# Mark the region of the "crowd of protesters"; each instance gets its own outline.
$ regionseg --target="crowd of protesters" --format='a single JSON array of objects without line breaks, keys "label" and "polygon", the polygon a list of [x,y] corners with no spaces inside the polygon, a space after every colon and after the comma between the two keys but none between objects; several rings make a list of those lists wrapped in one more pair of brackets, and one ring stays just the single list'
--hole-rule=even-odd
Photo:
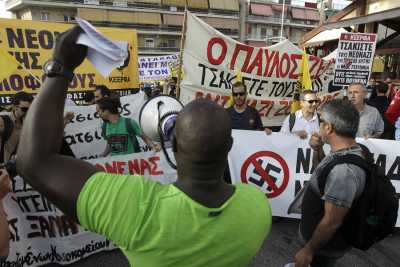
[{"label": "crowd of protesters", "polygon": [[[235,129],[264,131],[268,135],[272,134],[272,129],[264,127],[258,111],[247,104],[248,91],[245,84],[237,82],[232,85],[232,106],[225,109],[210,101],[198,99],[188,104],[178,116],[173,150],[178,166],[178,181],[172,185],[162,185],[140,176],[131,177],[124,175],[103,173],[87,162],[76,159],[67,160],[55,152],[61,137],[58,133],[67,84],[65,77],[47,77],[37,99],[32,105],[33,97],[21,91],[14,96],[11,111],[0,114],[0,134],[1,140],[0,161],[4,163],[17,159],[18,174],[67,214],[78,221],[89,230],[105,235],[122,248],[131,263],[147,266],[244,266],[259,249],[271,226],[271,210],[264,194],[252,187],[245,185],[230,185],[227,176],[227,155],[232,145],[231,130]],[[346,90],[346,99],[338,99],[322,104],[316,93],[310,90],[302,91],[300,98],[301,109],[285,118],[280,129],[281,133],[308,139],[317,166],[300,200],[303,206],[300,228],[300,237],[303,247],[294,255],[295,267],[321,267],[334,266],[336,262],[348,249],[348,244],[337,244],[337,231],[355,201],[364,190],[366,174],[361,168],[350,164],[334,167],[328,175],[323,195],[318,190],[318,174],[336,155],[351,154],[363,157],[361,149],[355,141],[355,137],[393,139],[400,140],[400,92],[393,92],[386,83],[375,83],[369,97],[367,88],[361,84],[350,84]],[[94,91],[85,93],[83,105],[96,105],[96,110],[102,120],[102,136],[108,143],[102,156],[124,155],[139,152],[138,136],[154,151],[160,151],[160,146],[144,135],[136,121],[121,116],[121,105],[119,96],[100,84]],[[85,58],[82,47],[68,40],[75,40],[79,31],[75,29],[62,34],[65,38],[56,47],[55,55],[73,71]],[[176,97],[177,79],[172,78],[162,84],[141,84],[140,88],[148,100],[161,94]],[[8,252],[8,225],[3,207],[0,202],[0,257],[6,257]],[[10,191],[9,174],[2,168],[0,175],[0,199]],[[321,147],[325,143],[331,147],[331,153],[325,157]],[[74,116],[73,112],[64,115],[64,127]],[[50,179],[63,183],[62,189],[57,183],[46,183]],[[80,52],[72,55],[65,47]],[[239,232],[244,233],[239,241],[235,235]],[[55,168],[44,168],[43,163],[50,164]],[[46,138],[47,145],[41,146],[42,138]],[[327,244],[332,245],[336,248],[331,250]],[[54,100],[56,104],[46,105]]]}]

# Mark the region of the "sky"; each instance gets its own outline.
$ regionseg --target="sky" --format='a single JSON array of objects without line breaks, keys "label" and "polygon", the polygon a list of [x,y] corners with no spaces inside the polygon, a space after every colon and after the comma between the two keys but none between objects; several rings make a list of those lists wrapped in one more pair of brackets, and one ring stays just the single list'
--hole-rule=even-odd
[{"label": "sky", "polygon": [[7,12],[6,12],[5,8],[4,4],[5,6],[5,0],[0,0],[0,18],[9,18],[12,16]]}]

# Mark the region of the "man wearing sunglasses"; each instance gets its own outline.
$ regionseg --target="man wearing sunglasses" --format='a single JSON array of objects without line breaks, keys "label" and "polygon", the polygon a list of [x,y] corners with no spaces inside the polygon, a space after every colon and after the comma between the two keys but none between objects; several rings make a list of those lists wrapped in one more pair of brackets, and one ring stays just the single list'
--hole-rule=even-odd
[{"label": "man wearing sunglasses", "polygon": [[[0,157],[4,163],[5,162],[11,159],[16,153],[19,140],[20,133],[22,128],[24,119],[33,100],[33,96],[25,92],[18,92],[13,96],[12,103],[12,109],[11,113],[5,116],[9,116],[10,120],[6,120],[5,118],[0,118],[0,125],[4,125],[0,128],[1,132],[0,134],[2,141],[0,154],[2,155]],[[5,135],[6,131],[10,134]]]},{"label": "man wearing sunglasses", "polygon": [[301,101],[300,103],[301,107],[295,114],[291,114],[285,119],[281,128],[280,132],[285,133],[290,133],[295,134],[302,139],[306,139],[310,135],[314,133],[319,131],[319,118],[316,110],[319,104],[319,100],[315,92],[310,90],[306,90],[302,92],[300,97]]},{"label": "man wearing sunglasses", "polygon": [[231,118],[232,124],[232,129],[251,130],[263,130],[263,127],[260,116],[258,112],[255,108],[248,106],[246,101],[247,97],[247,90],[245,85],[241,82],[237,82],[233,84],[232,91],[232,96],[234,105],[227,110]]}]

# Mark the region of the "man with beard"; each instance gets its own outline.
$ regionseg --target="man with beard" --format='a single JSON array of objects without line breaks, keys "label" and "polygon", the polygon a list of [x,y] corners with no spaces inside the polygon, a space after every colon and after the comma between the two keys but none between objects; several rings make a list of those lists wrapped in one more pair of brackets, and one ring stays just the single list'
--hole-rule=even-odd
[{"label": "man with beard", "polygon": [[11,113],[0,116],[0,127],[1,145],[0,158],[1,162],[5,162],[13,158],[16,153],[18,145],[20,134],[23,124],[24,119],[33,100],[33,96],[25,92],[18,92],[13,96],[12,103],[12,108]]},{"label": "man with beard", "polygon": [[[258,112],[254,107],[248,106],[246,101],[247,97],[247,89],[244,83],[240,82],[235,82],[232,87],[232,96],[234,105],[227,110],[231,118],[232,124],[232,129],[251,130],[263,130],[262,122],[260,116]],[[267,128],[265,130],[268,135],[273,131]]]}]

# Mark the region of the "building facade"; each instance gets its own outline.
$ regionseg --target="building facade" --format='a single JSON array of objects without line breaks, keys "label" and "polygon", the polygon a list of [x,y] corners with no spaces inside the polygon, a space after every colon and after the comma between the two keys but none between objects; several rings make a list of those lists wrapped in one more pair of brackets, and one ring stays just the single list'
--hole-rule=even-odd
[{"label": "building facade", "polygon": [[171,54],[179,51],[184,9],[186,1],[190,10],[205,21],[222,32],[237,39],[239,26],[238,21],[239,15],[239,7],[238,0],[136,0],[115,1],[109,0],[105,1],[91,0],[57,1],[43,0],[6,0],[6,9],[12,13],[14,18],[18,19],[47,21],[58,22],[70,22],[77,16],[87,20],[97,26],[129,28],[135,28],[138,33],[138,46],[139,54],[144,55]]},{"label": "building facade", "polygon": [[[215,28],[234,39],[238,39],[239,26],[239,0],[120,0],[116,1],[108,0],[75,0],[71,1],[29,0],[6,0],[6,9],[11,12],[16,19],[61,22],[71,22],[77,16],[87,20],[97,26],[135,28],[138,33],[138,50],[140,55],[151,55],[175,53],[179,51],[184,9],[186,3],[189,10]],[[282,10],[284,11],[283,22],[283,37],[287,38],[297,44],[305,33],[318,26],[320,17],[315,0],[309,0],[310,2],[295,0],[286,0],[284,9],[282,0],[252,0],[246,6],[246,18],[245,23],[246,43],[257,46],[265,46],[278,42],[281,32]]]}]

